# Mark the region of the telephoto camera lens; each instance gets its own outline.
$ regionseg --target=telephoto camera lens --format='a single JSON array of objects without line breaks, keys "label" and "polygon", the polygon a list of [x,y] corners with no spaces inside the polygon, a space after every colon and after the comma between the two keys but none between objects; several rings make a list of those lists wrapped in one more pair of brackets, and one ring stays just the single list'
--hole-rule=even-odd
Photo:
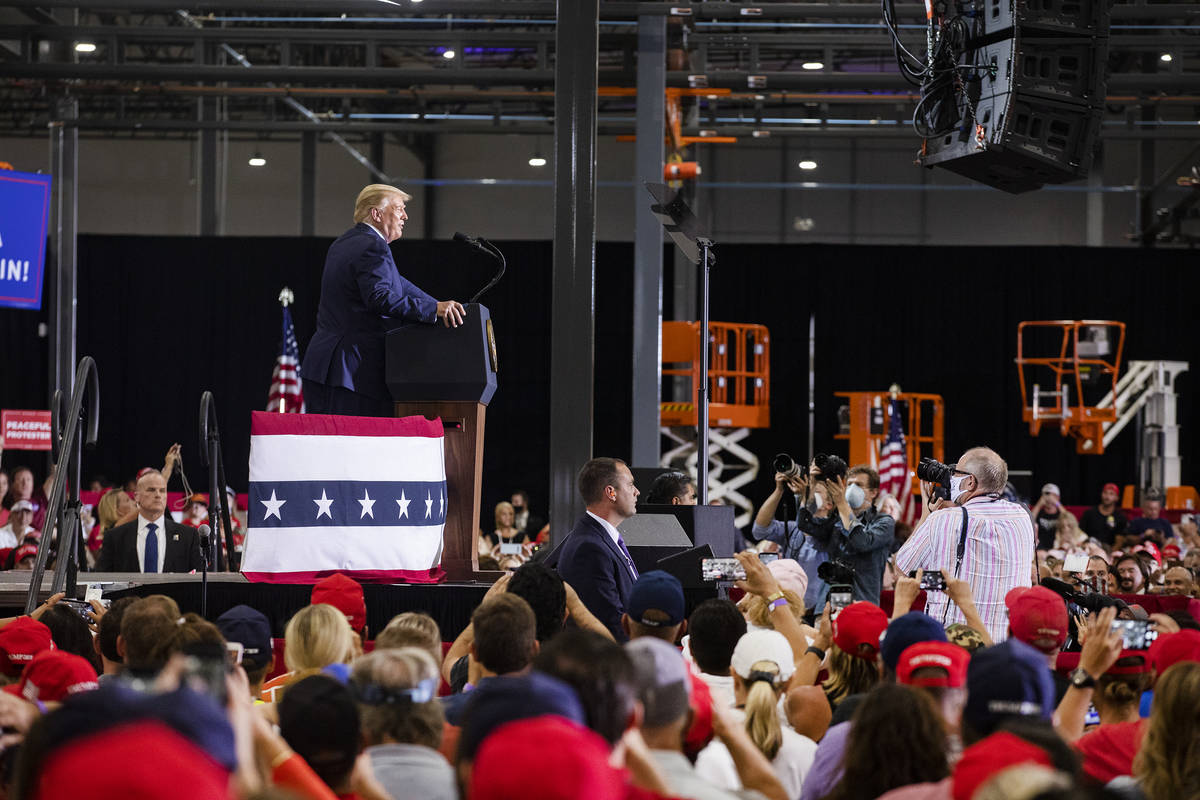
[{"label": "telephoto camera lens", "polygon": [[792,458],[787,454],[778,454],[773,461],[774,472],[783,474],[790,480],[801,477],[801,469]]},{"label": "telephoto camera lens", "polygon": [[949,487],[953,473],[952,467],[930,458],[926,457],[920,460],[916,472],[918,478],[927,482]]}]

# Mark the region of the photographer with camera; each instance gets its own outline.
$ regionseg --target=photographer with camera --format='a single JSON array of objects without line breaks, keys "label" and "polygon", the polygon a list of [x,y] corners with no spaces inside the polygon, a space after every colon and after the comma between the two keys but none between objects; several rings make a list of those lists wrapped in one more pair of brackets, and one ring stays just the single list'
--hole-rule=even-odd
[{"label": "photographer with camera", "polygon": [[[812,511],[804,505],[808,500],[806,494],[808,486],[802,471],[803,467],[792,460],[790,456],[782,454],[775,457],[775,488],[759,509],[754,519],[751,536],[756,541],[766,540],[780,544],[780,558],[796,560],[808,576],[808,584],[803,598],[806,609],[820,609],[827,587],[817,574],[820,565],[827,561],[827,557],[805,534],[801,524],[811,525]],[[786,491],[790,492],[796,500],[797,511],[795,521],[784,521],[775,518]],[[833,507],[830,503],[826,508],[826,514]]]},{"label": "photographer with camera", "polygon": [[[879,604],[883,573],[894,541],[894,518],[876,510],[874,502],[879,492],[879,476],[875,470],[864,464],[851,468],[844,476],[826,473],[820,483],[836,512],[831,524],[815,524],[808,532],[818,548],[828,555],[832,569],[827,570],[830,577],[824,579],[831,583],[846,583],[851,587],[853,600]],[[811,476],[815,483],[818,473]]]},{"label": "photographer with camera", "polygon": [[[896,567],[907,574],[920,568],[928,571],[945,569],[955,578],[968,582],[980,615],[994,642],[1007,639],[1008,619],[1004,598],[1013,587],[1030,587],[1036,537],[1030,515],[1021,505],[1000,499],[1007,480],[1007,464],[990,448],[978,447],[966,451],[955,465],[948,466],[925,458],[918,468],[923,497],[931,510],[896,554]],[[945,593],[930,591],[925,612],[945,625],[965,621],[961,609],[953,607]]]}]

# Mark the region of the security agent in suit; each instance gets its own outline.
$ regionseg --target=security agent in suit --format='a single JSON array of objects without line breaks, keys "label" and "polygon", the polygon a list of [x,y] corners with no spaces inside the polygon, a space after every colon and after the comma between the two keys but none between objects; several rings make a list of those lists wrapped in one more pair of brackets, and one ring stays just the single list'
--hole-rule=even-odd
[{"label": "security agent in suit", "polygon": [[550,566],[556,566],[561,577],[574,588],[587,609],[607,627],[618,641],[625,641],[627,637],[621,625],[629,594],[638,573],[616,526],[636,513],[636,503],[639,493],[630,470],[621,460],[609,458],[595,458],[586,463],[579,473],[578,486],[587,508],[557,551],[550,559]]},{"label": "security agent in suit", "polygon": [[385,383],[385,333],[407,324],[443,322],[448,328],[462,324],[464,309],[457,301],[437,301],[399,274],[388,243],[400,239],[407,216],[405,207],[410,195],[393,186],[374,184],[365,187],[356,198],[354,217],[356,225],[336,240],[328,251],[323,272],[316,331],[309,343],[301,367],[308,412],[370,416],[392,416],[393,401]]},{"label": "security agent in suit", "polygon": [[106,533],[96,564],[95,571],[137,573],[200,571],[204,567],[196,529],[176,523],[166,512],[167,484],[161,473],[151,469],[140,477],[134,494],[139,516],[133,521],[113,528]]}]

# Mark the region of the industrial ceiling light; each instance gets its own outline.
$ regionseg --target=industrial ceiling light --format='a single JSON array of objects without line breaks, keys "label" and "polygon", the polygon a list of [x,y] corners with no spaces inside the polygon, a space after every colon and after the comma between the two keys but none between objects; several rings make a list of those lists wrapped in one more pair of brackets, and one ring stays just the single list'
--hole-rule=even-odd
[{"label": "industrial ceiling light", "polygon": [[809,61],[802,64],[802,69],[812,71],[816,70],[820,70],[824,68],[824,63],[820,61]]},{"label": "industrial ceiling light", "polygon": [[81,41],[75,43],[75,51],[78,53],[82,53],[86,54],[95,52],[97,48],[96,43]]},{"label": "industrial ceiling light", "polygon": [[807,171],[816,169],[818,165],[816,161],[810,160],[803,160],[798,163],[799,168]]},{"label": "industrial ceiling light", "polygon": [[266,159],[260,152],[256,151],[248,160],[248,165],[254,167],[262,167],[266,165]]},{"label": "industrial ceiling light", "polygon": [[1160,55],[1160,60],[1168,63],[1173,61],[1173,57],[1171,53],[1164,53]]},{"label": "industrial ceiling light", "polygon": [[540,155],[536,154],[528,160],[528,164],[532,167],[541,167],[545,166],[547,162],[546,158],[545,158]]},{"label": "industrial ceiling light", "polygon": [[442,57],[447,60],[451,60],[455,58],[457,54],[454,49],[447,49],[442,52]]}]

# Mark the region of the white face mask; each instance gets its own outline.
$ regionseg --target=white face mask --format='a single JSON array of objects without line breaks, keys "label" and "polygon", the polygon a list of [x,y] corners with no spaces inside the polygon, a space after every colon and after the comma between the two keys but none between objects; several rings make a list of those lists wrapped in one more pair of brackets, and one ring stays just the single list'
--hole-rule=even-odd
[{"label": "white face mask", "polygon": [[852,484],[846,488],[846,500],[851,509],[856,510],[863,506],[866,500],[865,492],[861,487],[856,484]]},{"label": "white face mask", "polygon": [[966,491],[962,486],[966,479],[973,476],[965,475],[954,475],[951,479],[950,491],[949,492],[951,501],[955,501],[962,494]]}]

